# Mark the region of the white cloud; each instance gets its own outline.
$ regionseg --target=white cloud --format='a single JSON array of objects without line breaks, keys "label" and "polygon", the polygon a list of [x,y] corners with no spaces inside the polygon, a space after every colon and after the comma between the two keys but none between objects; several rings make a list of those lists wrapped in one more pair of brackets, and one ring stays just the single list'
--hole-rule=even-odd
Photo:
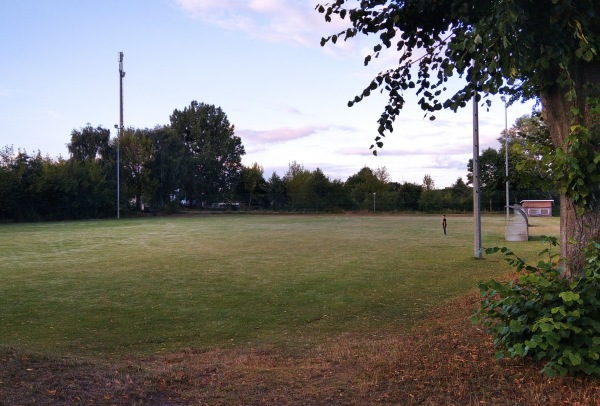
[{"label": "white cloud", "polygon": [[275,42],[286,42],[312,46],[316,46],[322,36],[335,31],[335,24],[329,24],[324,21],[324,17],[315,10],[316,1],[311,0],[173,0],[175,4],[191,16],[204,22],[216,25],[226,29],[241,31],[250,36]]},{"label": "white cloud", "polygon": [[248,141],[253,144],[268,144],[273,145],[310,137],[314,135],[318,135],[327,132],[341,132],[345,133],[357,131],[353,127],[343,126],[322,125],[316,124],[299,127],[286,127],[264,130],[258,130],[244,129],[236,131],[236,135],[240,136],[244,142]]},{"label": "white cloud", "polygon": [[237,135],[243,139],[248,140],[253,143],[267,143],[272,144],[277,143],[281,143],[293,140],[309,137],[319,131],[328,129],[324,126],[306,126],[308,127],[294,128],[281,128],[266,130],[241,130],[237,131]]}]

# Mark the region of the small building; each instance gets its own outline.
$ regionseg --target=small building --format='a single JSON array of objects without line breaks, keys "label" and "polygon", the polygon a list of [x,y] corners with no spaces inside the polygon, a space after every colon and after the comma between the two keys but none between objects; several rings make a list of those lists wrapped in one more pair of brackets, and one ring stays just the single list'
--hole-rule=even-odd
[{"label": "small building", "polygon": [[552,206],[554,202],[553,200],[521,200],[521,205],[526,214],[531,217],[536,217],[543,216],[548,217],[552,216]]}]

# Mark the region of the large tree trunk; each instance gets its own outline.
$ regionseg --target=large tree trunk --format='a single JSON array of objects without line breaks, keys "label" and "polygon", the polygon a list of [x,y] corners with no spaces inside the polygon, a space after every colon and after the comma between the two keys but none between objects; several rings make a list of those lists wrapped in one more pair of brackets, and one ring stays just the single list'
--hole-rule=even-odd
[{"label": "large tree trunk", "polygon": [[[586,85],[600,86],[600,63],[581,63],[571,69],[570,74],[575,83],[574,93],[575,97],[569,99],[568,94],[570,89],[558,86],[545,89],[541,92],[541,99],[543,106],[543,114],[555,147],[567,151],[568,147],[567,141],[574,118],[571,108],[576,108],[582,113],[575,121],[589,128],[598,128],[599,123],[593,121],[598,119],[591,115],[586,101],[589,96],[599,97],[598,88],[592,88]],[[577,206],[567,192],[561,195],[560,208],[560,233],[561,255],[566,260],[565,267],[565,276],[571,276],[579,272],[584,264],[584,251],[591,241],[599,238],[600,214],[600,205],[596,204],[592,209],[587,208],[582,216],[577,214]],[[591,147],[596,151],[600,151],[600,140],[597,135]]]}]

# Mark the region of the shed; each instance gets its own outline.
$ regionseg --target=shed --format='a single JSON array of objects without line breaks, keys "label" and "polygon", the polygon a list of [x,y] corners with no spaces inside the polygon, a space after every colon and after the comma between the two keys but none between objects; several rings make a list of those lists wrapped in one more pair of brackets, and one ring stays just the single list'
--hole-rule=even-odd
[{"label": "shed", "polygon": [[548,217],[552,216],[552,206],[554,202],[553,200],[522,200],[521,205],[526,214],[531,217],[540,216],[544,216]]}]

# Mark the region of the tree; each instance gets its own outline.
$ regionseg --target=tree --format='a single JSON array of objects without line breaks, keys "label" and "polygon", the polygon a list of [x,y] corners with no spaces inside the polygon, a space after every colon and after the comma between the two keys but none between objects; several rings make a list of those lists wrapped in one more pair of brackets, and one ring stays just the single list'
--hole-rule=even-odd
[{"label": "tree", "polygon": [[403,184],[393,183],[390,184],[390,190],[391,190],[397,193],[396,206],[397,209],[403,211],[417,211],[419,208],[419,201],[423,190],[423,186],[415,183],[404,182]]},{"label": "tree", "polygon": [[452,184],[450,188],[446,188],[450,193],[450,208],[454,210],[461,211],[472,211],[473,207],[472,193],[473,193],[472,189],[466,185],[461,177],[459,177],[456,182]]},{"label": "tree", "polygon": [[[79,218],[97,217],[106,215],[106,201],[108,193],[113,193],[111,197],[115,197],[117,188],[117,177],[116,173],[117,163],[117,151],[118,143],[117,138],[110,139],[110,130],[99,127],[93,128],[89,123],[80,130],[73,130],[71,134],[71,141],[68,145],[68,149],[71,156],[69,160],[71,162],[70,169],[74,177],[78,182],[75,196],[78,206],[74,211]],[[91,193],[95,190],[98,194]]]},{"label": "tree", "polygon": [[148,134],[152,141],[154,153],[154,160],[148,165],[151,172],[151,178],[158,183],[158,187],[154,190],[154,194],[150,198],[150,202],[153,211],[157,211],[166,207],[170,211],[176,211],[179,207],[179,202],[183,197],[180,193],[185,172],[184,159],[184,146],[177,134],[170,126],[158,126],[153,129]]},{"label": "tree", "polygon": [[268,199],[270,200],[270,206],[274,209],[282,209],[288,201],[287,190],[285,181],[274,172],[273,172],[271,177],[268,181],[267,188]]},{"label": "tree", "polygon": [[16,221],[39,220],[37,204],[40,200],[36,192],[36,181],[42,177],[43,169],[43,161],[39,151],[35,156],[28,155],[26,151],[19,150],[15,152],[13,146],[5,147],[0,153],[0,218],[9,219]]},{"label": "tree", "polygon": [[378,171],[374,172],[369,167],[363,167],[359,172],[349,177],[345,183],[346,187],[356,206],[362,209],[372,209],[373,205],[373,193],[379,196],[384,189],[385,191],[385,183],[380,179],[377,176]]},{"label": "tree", "polygon": [[380,181],[385,184],[387,184],[391,182],[391,176],[388,171],[386,167],[378,167],[374,172],[375,177]]},{"label": "tree", "polygon": [[299,164],[295,161],[289,164],[288,169],[283,178],[287,194],[292,210],[305,209],[312,207],[312,203],[310,200],[310,189],[309,180],[311,176],[310,171],[305,169],[303,165]]},{"label": "tree", "polygon": [[308,182],[310,196],[315,208],[318,210],[327,209],[329,205],[328,198],[331,191],[331,182],[328,177],[324,174],[320,168],[316,168],[315,170],[311,172]]},{"label": "tree", "polygon": [[[494,94],[507,94],[511,100],[539,98],[557,157],[554,165],[560,169],[559,187],[561,194],[561,253],[569,262],[569,269],[576,272],[582,267],[583,253],[590,240],[597,239],[600,222],[600,190],[597,186],[600,178],[600,167],[592,164],[598,160],[600,120],[600,3],[596,0],[552,0],[534,0],[522,2],[436,0],[406,1],[365,0],[358,3],[348,0],[336,0],[329,4],[316,6],[329,22],[335,14],[342,19],[349,18],[349,28],[321,40],[322,45],[342,39],[347,40],[359,34],[376,34],[379,39],[365,59],[365,65],[389,48],[399,52],[398,65],[380,73],[348,105],[353,105],[379,89],[390,97],[378,121],[379,133],[372,148],[383,146],[382,137],[393,130],[393,123],[405,104],[404,92],[413,90],[420,98],[417,103],[428,115],[443,109],[458,110],[474,98],[478,103]],[[465,80],[457,91],[451,90],[447,83],[455,74]]]},{"label": "tree", "polygon": [[328,202],[327,209],[332,211],[347,210],[352,209],[352,200],[346,189],[344,182],[338,179],[335,179],[329,182],[329,189],[327,197]]},{"label": "tree", "polygon": [[[502,134],[498,139],[500,146],[499,151],[489,147],[480,154],[480,184],[484,201],[489,199],[491,207],[494,200],[496,206],[495,211],[503,208],[505,204],[506,162],[506,136],[508,136],[509,183],[513,200],[519,201],[517,196],[526,194],[528,198],[551,198],[555,192],[556,188],[552,173],[552,167],[549,163],[553,157],[550,138],[547,129],[539,113],[519,117],[508,131],[508,135],[503,129]],[[469,172],[467,176],[468,184],[472,184],[473,160],[469,159],[467,166]]]},{"label": "tree", "polygon": [[184,188],[188,199],[200,201],[222,199],[227,198],[233,191],[238,181],[242,169],[241,158],[246,152],[239,137],[235,136],[234,126],[230,124],[227,116],[220,107],[192,101],[189,106],[180,111],[176,109],[170,117],[172,127],[177,133],[185,147],[185,160],[188,173],[185,177]]},{"label": "tree", "polygon": [[[488,200],[490,204],[490,211],[501,210],[505,207],[505,182],[506,178],[505,173],[505,156],[498,151],[492,148],[487,148],[481,153],[479,158],[480,172],[479,182],[482,194],[482,204]],[[467,167],[468,171],[467,178],[469,184],[473,184],[473,160],[469,159]],[[495,209],[493,202],[496,202]]]},{"label": "tree", "polygon": [[80,130],[73,130],[71,134],[71,141],[68,145],[69,152],[74,160],[81,163],[85,162],[94,161],[98,159],[105,158],[110,154],[109,137],[110,139],[110,130],[99,127],[93,128],[89,123]]},{"label": "tree", "polygon": [[429,191],[430,190],[434,190],[435,188],[435,183],[431,175],[428,174],[424,175],[424,176],[422,184],[423,190]]},{"label": "tree", "polygon": [[[480,186],[482,190],[490,192],[499,190],[503,190],[505,179],[505,158],[500,152],[492,148],[487,148],[481,153],[479,158],[480,172]],[[473,160],[470,158],[467,166],[469,174],[467,174],[468,184],[473,184]]]},{"label": "tree", "polygon": [[243,191],[246,195],[248,199],[248,208],[251,208],[255,205],[259,204],[262,197],[266,195],[267,188],[267,184],[264,178],[264,170],[258,163],[254,163],[251,167],[243,167],[241,175],[241,186],[243,187]]},{"label": "tree", "polygon": [[142,195],[153,196],[158,187],[158,180],[151,178],[151,164],[155,158],[155,152],[152,140],[150,136],[150,130],[142,130],[129,128],[122,133],[119,140],[121,150],[120,159],[123,170],[123,180],[126,187],[125,192],[129,192],[128,198],[134,197],[135,203],[135,207],[138,211],[142,211]]},{"label": "tree", "polygon": [[[514,125],[509,130],[509,182],[516,189],[529,189],[536,188],[544,190],[556,190],[552,167],[549,163],[553,158],[552,143],[548,129],[539,111],[534,114],[517,118]],[[502,146],[500,153],[504,154],[505,135],[499,139]]]},{"label": "tree", "polygon": [[18,203],[15,198],[15,194],[17,181],[17,177],[14,168],[16,154],[15,154],[13,146],[5,146],[0,151],[0,219],[13,219]]}]

